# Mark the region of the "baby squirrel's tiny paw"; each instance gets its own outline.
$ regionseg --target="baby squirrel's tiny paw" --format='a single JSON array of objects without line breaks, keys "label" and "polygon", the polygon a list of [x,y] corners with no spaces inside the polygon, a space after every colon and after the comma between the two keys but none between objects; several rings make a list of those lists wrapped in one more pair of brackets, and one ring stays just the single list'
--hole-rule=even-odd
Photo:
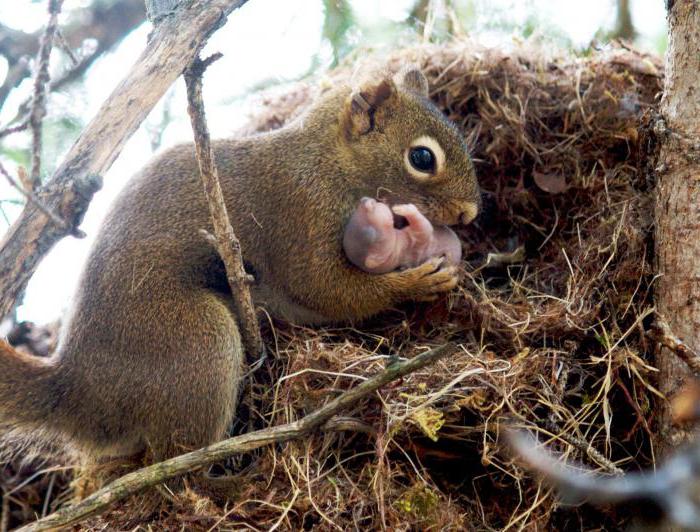
[{"label": "baby squirrel's tiny paw", "polygon": [[437,299],[439,294],[448,292],[457,286],[459,279],[457,266],[448,265],[445,257],[434,257],[419,266],[401,271],[388,274],[395,277],[395,281],[401,296],[405,299],[421,301],[431,301]]}]

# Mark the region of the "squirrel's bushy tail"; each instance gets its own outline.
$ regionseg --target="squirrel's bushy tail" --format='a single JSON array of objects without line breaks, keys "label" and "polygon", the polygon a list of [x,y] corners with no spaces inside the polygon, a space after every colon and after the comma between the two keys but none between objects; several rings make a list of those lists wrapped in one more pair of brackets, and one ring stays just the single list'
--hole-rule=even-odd
[{"label": "squirrel's bushy tail", "polygon": [[48,359],[27,355],[17,351],[5,342],[0,339],[0,426],[4,436],[16,437],[25,433],[49,428],[50,421],[53,416],[53,407],[56,397],[57,367]]}]

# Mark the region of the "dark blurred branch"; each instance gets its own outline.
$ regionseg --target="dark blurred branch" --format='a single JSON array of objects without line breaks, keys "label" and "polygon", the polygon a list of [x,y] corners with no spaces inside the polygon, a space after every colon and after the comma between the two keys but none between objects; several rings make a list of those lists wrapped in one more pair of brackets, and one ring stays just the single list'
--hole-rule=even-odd
[{"label": "dark blurred branch", "polygon": [[334,60],[333,64],[336,66],[348,50],[347,33],[354,23],[354,18],[352,9],[347,0],[323,0],[325,12],[323,31],[323,37],[328,40],[333,49]]},{"label": "dark blurred branch", "polygon": [[409,19],[414,26],[422,33],[427,21],[430,5],[430,0],[417,0],[414,6],[409,15]]},{"label": "dark blurred branch", "polygon": [[636,36],[636,32],[632,20],[629,3],[629,0],[617,0],[617,8],[615,28],[610,36],[612,38],[623,39],[631,42]]},{"label": "dark blurred branch", "polygon": [[614,504],[635,500],[653,501],[662,509],[671,523],[689,530],[700,530],[700,505],[697,499],[697,486],[700,479],[700,444],[696,443],[692,446],[675,454],[654,472],[644,473],[631,473],[618,477],[607,477],[601,476],[579,465],[572,467],[564,464],[548,451],[540,449],[540,444],[537,439],[528,433],[520,431],[511,431],[507,437],[516,455],[525,462],[529,469],[537,473],[549,484],[557,488],[558,492],[567,502],[574,503],[587,502],[600,505]]}]

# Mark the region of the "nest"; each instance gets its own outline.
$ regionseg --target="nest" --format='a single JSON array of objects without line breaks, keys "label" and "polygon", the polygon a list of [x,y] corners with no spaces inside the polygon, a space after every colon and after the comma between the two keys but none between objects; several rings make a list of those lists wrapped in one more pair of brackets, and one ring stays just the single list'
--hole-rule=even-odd
[{"label": "nest", "polygon": [[[132,499],[84,525],[93,529],[147,527],[202,529],[248,526],[253,529],[476,529],[548,529],[619,528],[629,521],[631,512],[623,510],[561,507],[552,491],[522,470],[507,451],[503,436],[505,423],[529,429],[565,457],[611,475],[653,463],[654,379],[652,348],[643,334],[651,319],[653,279],[653,183],[648,164],[655,149],[647,127],[663,85],[659,60],[620,47],[586,57],[551,56],[526,48],[507,54],[459,42],[402,49],[383,59],[391,70],[408,61],[420,65],[430,80],[432,99],[462,128],[471,147],[484,197],[484,210],[474,224],[460,232],[464,245],[464,278],[458,290],[434,304],[404,305],[355,328],[312,329],[271,321],[263,325],[267,345],[273,355],[248,381],[235,431],[240,432],[296,420],[383,367],[391,356],[407,357],[450,340],[461,347],[455,356],[415,373],[357,404],[332,426],[301,441],[266,448],[227,462],[221,497],[206,497],[191,488],[170,496],[154,511],[144,512],[143,498]],[[260,114],[251,120],[251,130],[277,128],[307,105],[316,89],[302,84],[284,96],[267,99]],[[13,525],[23,519],[16,501],[26,492],[25,507],[41,513],[45,478],[13,493]],[[350,67],[331,73],[331,82],[349,77]]]}]

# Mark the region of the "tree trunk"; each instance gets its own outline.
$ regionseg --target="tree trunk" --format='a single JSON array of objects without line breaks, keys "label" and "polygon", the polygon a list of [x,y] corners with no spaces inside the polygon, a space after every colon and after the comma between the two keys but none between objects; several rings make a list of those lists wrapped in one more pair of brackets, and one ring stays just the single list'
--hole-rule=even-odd
[{"label": "tree trunk", "polygon": [[[657,265],[660,276],[656,288],[657,308],[675,334],[697,351],[700,347],[700,123],[700,78],[700,3],[696,0],[667,0],[669,31],[669,47],[667,52],[664,94],[661,104],[661,118],[654,127],[660,141],[660,152],[657,172],[656,233],[655,237]],[[665,348],[658,353],[659,383],[662,392],[671,397],[689,374],[687,367],[679,358]],[[663,450],[675,445],[687,436],[685,431],[672,425],[669,409],[666,403],[661,409],[659,421],[659,442]]]},{"label": "tree trunk", "polygon": [[630,41],[634,39],[636,33],[633,25],[629,3],[629,0],[617,0],[617,11],[615,28],[611,36],[611,37]]}]

